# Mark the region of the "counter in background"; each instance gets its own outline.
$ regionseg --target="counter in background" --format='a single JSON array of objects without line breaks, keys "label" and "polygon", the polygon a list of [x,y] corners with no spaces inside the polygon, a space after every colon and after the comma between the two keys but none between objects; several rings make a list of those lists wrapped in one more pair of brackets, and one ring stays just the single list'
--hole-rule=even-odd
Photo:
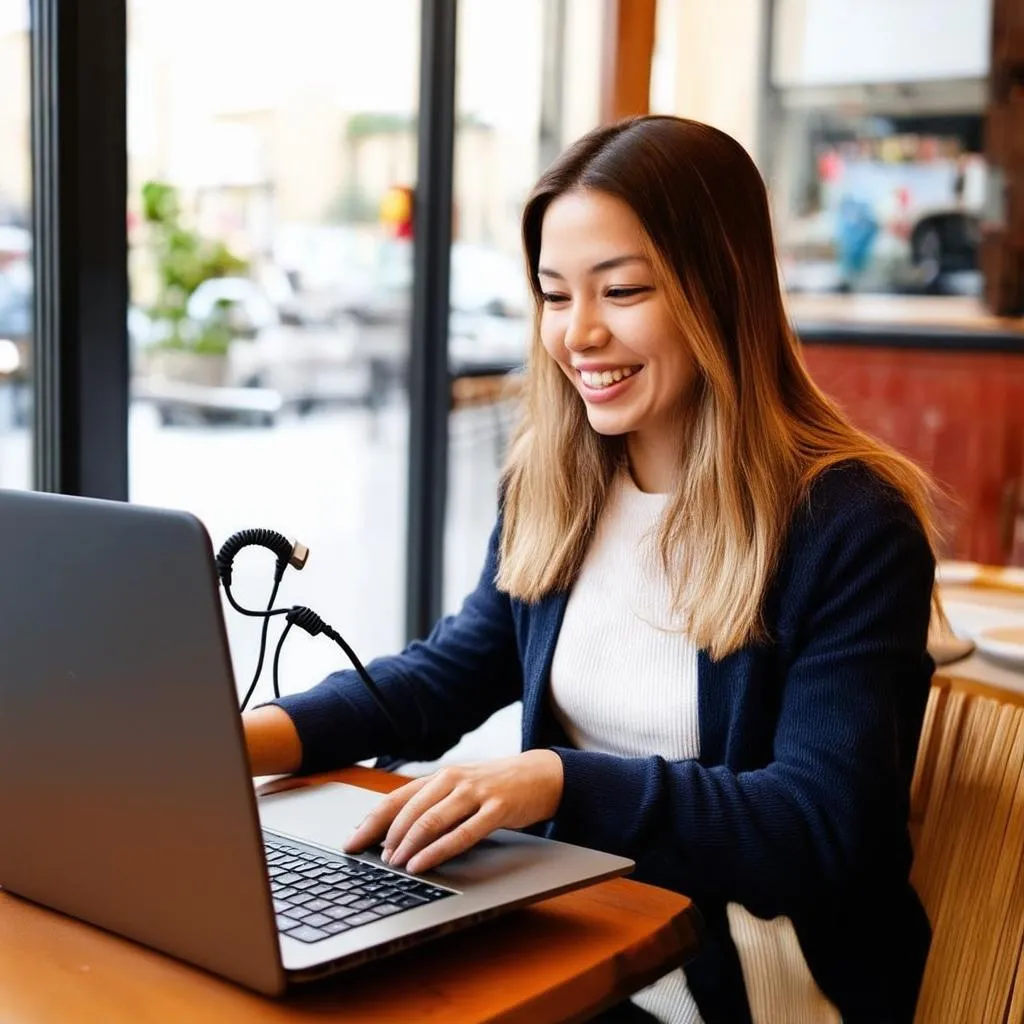
[{"label": "counter in background", "polygon": [[945,492],[940,504],[946,532],[944,552],[948,557],[994,564],[1024,564],[1024,319],[993,318],[974,299],[879,296],[791,296],[788,303],[808,368],[818,385],[841,405],[857,425],[893,445],[932,474]]}]

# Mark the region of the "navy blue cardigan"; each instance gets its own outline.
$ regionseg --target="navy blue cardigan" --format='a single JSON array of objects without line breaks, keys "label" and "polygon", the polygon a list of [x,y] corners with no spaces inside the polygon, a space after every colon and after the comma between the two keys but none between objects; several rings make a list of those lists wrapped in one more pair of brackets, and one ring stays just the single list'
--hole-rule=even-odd
[{"label": "navy blue cardigan", "polygon": [[[707,923],[701,952],[686,968],[689,985],[707,1024],[750,1020],[738,956],[729,936],[725,905],[736,901],[763,919],[785,914],[792,920],[809,968],[846,1023],[911,1021],[930,940],[928,920],[909,882],[908,793],[933,664],[925,649],[935,565],[921,527],[907,505],[862,466],[850,464],[822,474],[795,516],[764,611],[771,642],[747,647],[717,662],[699,653],[700,758],[671,762],[657,756],[626,758],[574,749],[552,714],[548,689],[550,668],[568,594],[556,593],[533,605],[514,600],[495,589],[498,531],[496,527],[479,584],[458,613],[439,622],[428,639],[368,667],[398,715],[410,745],[401,744],[353,672],[337,672],[309,691],[280,699],[302,738],[303,772],[322,771],[387,753],[412,760],[433,760],[504,705],[523,699],[523,748],[554,748],[564,765],[564,790],[559,810],[543,830],[555,838],[633,857],[637,879],[683,892],[695,900]],[[622,679],[622,699],[629,700],[630,679]]]}]

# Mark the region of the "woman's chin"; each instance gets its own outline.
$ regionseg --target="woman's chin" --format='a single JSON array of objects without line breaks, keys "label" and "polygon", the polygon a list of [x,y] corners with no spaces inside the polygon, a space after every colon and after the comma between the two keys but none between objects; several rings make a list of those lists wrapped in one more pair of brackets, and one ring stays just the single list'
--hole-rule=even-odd
[{"label": "woman's chin", "polygon": [[600,435],[611,437],[619,436],[629,433],[634,429],[631,417],[592,406],[588,406],[587,410],[588,420],[593,430]]}]

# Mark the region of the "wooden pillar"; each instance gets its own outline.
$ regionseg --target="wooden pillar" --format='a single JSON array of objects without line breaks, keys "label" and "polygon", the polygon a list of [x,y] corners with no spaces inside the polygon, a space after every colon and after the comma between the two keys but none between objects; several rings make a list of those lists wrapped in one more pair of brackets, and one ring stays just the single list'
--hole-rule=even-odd
[{"label": "wooden pillar", "polygon": [[1019,0],[994,0],[989,108],[987,113],[986,152],[992,180],[991,201],[983,231],[981,254],[985,301],[991,312],[1001,315],[1024,315],[1024,4]]},{"label": "wooden pillar", "polygon": [[655,39],[656,0],[604,0],[605,14],[602,79],[601,84],[601,121],[608,123],[627,117],[648,113],[652,59]]}]

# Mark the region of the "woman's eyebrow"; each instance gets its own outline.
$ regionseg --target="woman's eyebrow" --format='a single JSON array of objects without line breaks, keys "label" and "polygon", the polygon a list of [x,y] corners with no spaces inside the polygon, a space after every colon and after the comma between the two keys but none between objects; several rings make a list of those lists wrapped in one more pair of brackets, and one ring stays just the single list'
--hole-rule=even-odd
[{"label": "woman's eyebrow", "polygon": [[[643,256],[638,254],[629,254],[611,258],[600,262],[592,266],[589,272],[592,274],[614,269],[629,263],[636,262],[648,263],[647,259]],[[538,276],[545,276],[563,280],[565,276],[553,269],[540,266],[537,271]]]}]

